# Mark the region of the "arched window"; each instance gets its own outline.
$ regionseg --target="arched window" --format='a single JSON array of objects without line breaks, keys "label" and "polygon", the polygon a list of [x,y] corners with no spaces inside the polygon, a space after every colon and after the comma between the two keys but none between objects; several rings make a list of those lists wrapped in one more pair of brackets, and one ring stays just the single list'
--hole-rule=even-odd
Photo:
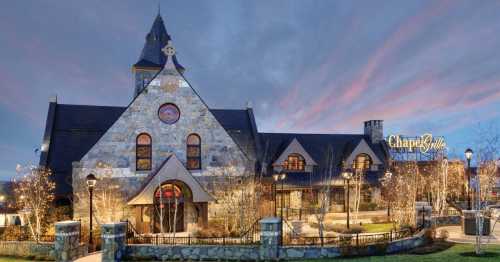
[{"label": "arched window", "polygon": [[365,171],[370,169],[372,162],[371,157],[368,155],[363,153],[358,155],[357,155],[354,161],[353,165],[354,169],[362,171]]},{"label": "arched window", "polygon": [[187,159],[187,169],[190,170],[196,170],[201,169],[201,140],[198,134],[190,134],[187,138],[187,143],[186,141],[187,147],[186,155]]},{"label": "arched window", "polygon": [[152,150],[151,146],[152,142],[151,138],[148,134],[144,133],[142,133],[137,136],[136,143],[136,170],[139,171],[147,171],[151,170],[152,162]]},{"label": "arched window", "polygon": [[305,161],[303,157],[299,154],[290,154],[289,156],[288,154],[287,161],[286,159],[284,165],[285,163],[286,170],[291,171],[305,171]]}]

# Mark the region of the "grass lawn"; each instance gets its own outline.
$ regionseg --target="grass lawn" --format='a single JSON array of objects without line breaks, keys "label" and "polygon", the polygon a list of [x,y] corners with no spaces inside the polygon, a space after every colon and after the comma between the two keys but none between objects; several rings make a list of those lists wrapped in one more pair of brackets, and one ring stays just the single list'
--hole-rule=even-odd
[{"label": "grass lawn", "polygon": [[494,245],[482,246],[486,254],[482,257],[474,257],[474,246],[471,244],[463,244],[439,243],[430,247],[426,247],[415,250],[408,254],[402,254],[382,256],[359,257],[329,260],[308,260],[308,262],[319,261],[337,261],[352,262],[371,261],[375,262],[380,261],[402,261],[406,262],[429,261],[440,261],[438,262],[457,261],[500,261],[500,245]]},{"label": "grass lawn", "polygon": [[34,261],[32,260],[28,260],[16,258],[10,257],[0,257],[0,262],[23,262]]},{"label": "grass lawn", "polygon": [[393,224],[391,223],[382,223],[378,224],[363,224],[363,227],[366,231],[363,233],[367,233],[384,232],[389,232],[392,228],[393,230]]}]

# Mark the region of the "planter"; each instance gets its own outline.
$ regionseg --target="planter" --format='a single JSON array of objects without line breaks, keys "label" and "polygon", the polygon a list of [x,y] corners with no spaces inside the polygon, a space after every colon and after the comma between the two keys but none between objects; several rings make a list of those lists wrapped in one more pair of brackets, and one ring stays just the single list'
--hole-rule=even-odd
[{"label": "planter", "polygon": [[[463,211],[462,222],[462,229],[465,235],[476,235],[476,211],[474,210],[465,210]],[[487,237],[490,233],[490,219],[485,217],[483,217],[483,230],[482,235]]]}]

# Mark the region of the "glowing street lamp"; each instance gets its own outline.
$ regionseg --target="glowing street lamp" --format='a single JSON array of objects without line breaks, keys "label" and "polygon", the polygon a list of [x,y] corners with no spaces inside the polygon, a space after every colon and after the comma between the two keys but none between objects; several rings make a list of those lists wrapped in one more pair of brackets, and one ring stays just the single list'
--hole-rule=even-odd
[{"label": "glowing street lamp", "polygon": [[348,230],[350,226],[350,220],[349,222],[350,216],[350,202],[349,198],[350,192],[350,178],[351,180],[353,176],[353,172],[349,169],[344,169],[341,174],[343,178],[347,181],[347,218],[346,222],[347,228]]},{"label": "glowing street lamp", "polygon": [[93,238],[92,234],[93,228],[92,229],[93,223],[93,203],[92,205],[93,197],[93,190],[97,182],[96,176],[92,174],[88,174],[86,178],[86,181],[89,192],[89,203],[90,215],[89,234],[89,247],[92,247],[93,243]]},{"label": "glowing street lamp", "polygon": [[467,160],[467,178],[468,182],[467,189],[467,196],[468,210],[471,210],[471,206],[470,189],[470,182],[471,184],[470,177],[470,162],[472,158],[473,154],[473,153],[472,149],[468,148],[465,151],[465,156]]}]

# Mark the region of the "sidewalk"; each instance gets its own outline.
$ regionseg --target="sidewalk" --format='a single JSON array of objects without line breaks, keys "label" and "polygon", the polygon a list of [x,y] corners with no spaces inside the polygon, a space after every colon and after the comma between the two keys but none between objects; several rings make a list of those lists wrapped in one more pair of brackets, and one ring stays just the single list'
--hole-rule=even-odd
[{"label": "sidewalk", "polygon": [[74,261],[75,262],[99,262],[101,261],[102,253],[100,252],[94,252],[96,253],[92,253],[84,257],[79,258]]},{"label": "sidewalk", "polygon": [[[442,227],[437,228],[438,237],[442,229],[448,231],[449,237],[448,235],[447,241],[451,242],[460,243],[469,243],[474,244],[476,240],[474,235],[464,235],[462,231],[461,226],[448,226]],[[482,239],[481,243],[486,244],[500,244],[500,224],[497,223],[495,227],[490,236],[482,236],[481,239]]]}]

